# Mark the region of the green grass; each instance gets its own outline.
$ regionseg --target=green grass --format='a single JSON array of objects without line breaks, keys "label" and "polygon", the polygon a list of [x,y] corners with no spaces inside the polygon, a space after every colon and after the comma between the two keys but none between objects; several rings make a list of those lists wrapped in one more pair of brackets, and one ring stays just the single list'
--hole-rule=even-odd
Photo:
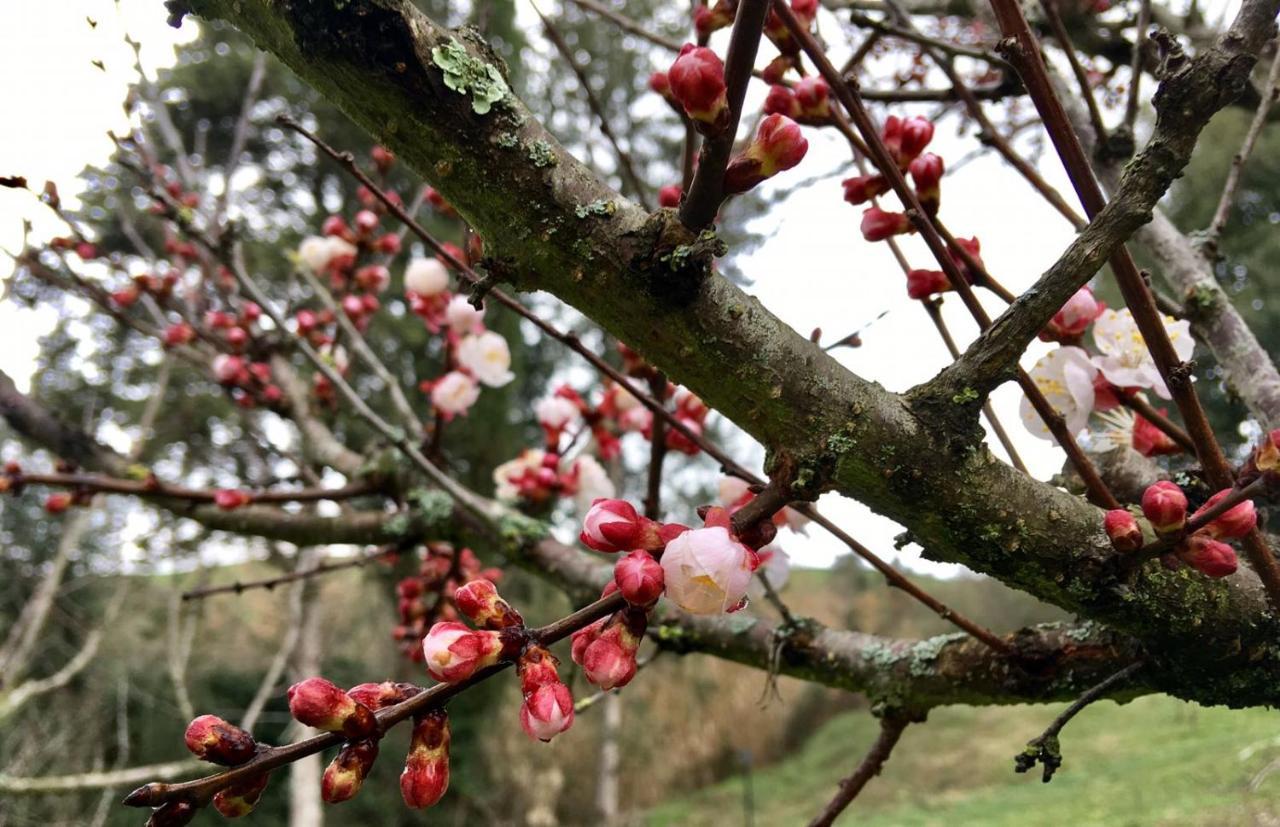
[{"label": "green grass", "polygon": [[[1253,792],[1249,781],[1280,754],[1280,715],[1266,710],[1206,709],[1165,697],[1149,697],[1121,706],[1106,701],[1089,708],[1068,725],[1062,736],[1064,764],[1050,784],[1040,782],[1039,768],[1025,775],[1014,774],[1012,756],[1063,707],[949,708],[934,711],[926,725],[909,728],[881,777],[871,781],[840,823],[882,827],[1045,825],[1235,825],[1275,823],[1280,810],[1280,772],[1267,776]],[[788,759],[773,766],[756,768],[752,778],[756,825],[804,825],[829,798],[839,780],[855,766],[873,738],[878,724],[865,712],[857,712],[834,718]],[[744,824],[744,779],[739,776],[669,802],[647,814],[647,825],[720,826]]]}]

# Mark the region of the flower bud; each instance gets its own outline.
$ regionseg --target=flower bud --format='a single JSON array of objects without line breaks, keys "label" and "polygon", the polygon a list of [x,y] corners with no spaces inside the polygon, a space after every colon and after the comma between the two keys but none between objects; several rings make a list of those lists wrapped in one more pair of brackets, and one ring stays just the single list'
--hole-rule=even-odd
[{"label": "flower bud", "polygon": [[799,116],[795,120],[811,125],[824,125],[830,120],[830,107],[829,103],[830,87],[824,79],[816,75],[812,75],[801,79],[794,88],[794,95],[799,107]]},{"label": "flower bud", "polygon": [[406,267],[404,278],[404,284],[405,290],[424,298],[440,294],[448,288],[449,279],[448,272],[444,264],[437,257],[413,258]]},{"label": "flower bud", "polygon": [[653,604],[663,593],[663,568],[647,551],[637,549],[620,558],[615,565],[615,581],[624,598],[632,605],[643,607]]},{"label": "flower bud", "polygon": [[660,188],[658,198],[660,206],[667,208],[675,208],[679,207],[683,194],[683,189],[681,185],[677,184],[672,184]]},{"label": "flower bud", "polygon": [[57,492],[47,496],[44,503],[44,510],[50,514],[60,514],[66,511],[73,503],[73,495],[67,492]]},{"label": "flower bud", "polygon": [[669,102],[673,104],[678,104],[672,94],[668,72],[656,71],[650,75],[648,83],[650,89],[660,95]]},{"label": "flower bud", "polygon": [[864,211],[860,227],[865,240],[873,242],[887,239],[894,236],[911,232],[913,228],[911,221],[905,213],[891,212],[873,206]]},{"label": "flower bud", "polygon": [[164,343],[166,347],[174,347],[187,344],[194,340],[196,334],[191,325],[185,322],[180,322],[171,325],[166,328],[164,336]]},{"label": "flower bud", "polygon": [[1237,568],[1237,560],[1235,552],[1230,546],[1201,532],[1196,532],[1185,540],[1177,552],[1178,558],[1208,577],[1219,578],[1233,574]]},{"label": "flower bud", "polygon": [[1142,497],[1142,511],[1158,533],[1167,534],[1180,532],[1186,523],[1188,501],[1180,487],[1170,481],[1160,481],[1147,488]]},{"label": "flower bud", "polygon": [[736,3],[731,3],[726,0],[720,0],[713,6],[697,5],[694,14],[694,28],[700,39],[708,38],[713,33],[732,24],[736,10]]},{"label": "flower bud", "polygon": [[1041,340],[1070,344],[1077,343],[1088,327],[1105,309],[1105,304],[1096,299],[1088,285],[1080,288],[1054,316],[1039,335]]},{"label": "flower bud", "polygon": [[535,645],[530,645],[521,654],[517,663],[517,669],[521,684],[521,691],[526,696],[543,685],[559,682],[557,666],[559,661],[546,648]]},{"label": "flower bud", "polygon": [[901,169],[907,169],[908,165],[922,152],[932,139],[934,127],[929,120],[921,116],[913,116],[906,119],[890,116],[886,119],[882,132],[882,139],[891,156]]},{"label": "flower bud", "polygon": [[793,168],[802,160],[807,151],[808,144],[797,124],[788,117],[777,114],[770,114],[763,119],[751,144],[740,154],[731,159],[725,173],[722,189],[725,195],[746,192],[779,172]]},{"label": "flower bud", "polygon": [[432,806],[442,798],[448,787],[449,779],[449,755],[450,733],[447,714],[442,710],[431,710],[416,720],[411,737],[410,747],[405,766],[400,778],[400,787],[404,802],[411,808],[420,809]]},{"label": "flower bud", "polygon": [[377,757],[379,750],[378,742],[374,739],[364,739],[345,744],[326,769],[322,777],[321,796],[324,802],[332,804],[343,802],[353,798],[360,790]]},{"label": "flower bud", "polygon": [[520,721],[522,729],[532,738],[548,743],[554,736],[570,728],[574,719],[574,707],[572,695],[564,683],[556,681],[538,687],[524,698],[520,711]]},{"label": "flower bud", "polygon": [[185,734],[185,742],[189,750],[200,759],[224,766],[237,766],[250,760],[256,752],[257,746],[252,736],[246,731],[214,715],[201,715],[190,722]]},{"label": "flower bud", "polygon": [[[1247,535],[1257,526],[1257,513],[1252,500],[1246,499],[1235,505],[1203,527],[1202,531],[1216,539],[1238,539]],[[1215,506],[1232,493],[1232,489],[1225,489],[1213,495],[1193,514],[1193,518]]]},{"label": "flower bud", "polygon": [[949,277],[942,270],[912,269],[907,274],[907,287],[909,298],[923,300],[933,295],[950,290],[952,286]]},{"label": "flower bud", "polygon": [[245,360],[240,357],[225,354],[221,354],[214,358],[212,365],[213,374],[217,382],[224,385],[236,385],[248,381],[248,377]]},{"label": "flower bud", "polygon": [[[1135,414],[1131,439],[1131,443],[1134,450],[1143,456],[1148,457],[1179,454],[1183,451],[1182,447],[1150,421],[1139,414]],[[1097,405],[1095,401],[1095,410]]]},{"label": "flower bud", "polygon": [[624,500],[614,499],[599,499],[594,502],[584,518],[583,530],[580,534],[580,541],[593,550],[610,553],[627,550],[636,546],[641,533],[642,519],[633,506]]},{"label": "flower bud", "polygon": [[791,88],[781,84],[775,84],[770,87],[762,108],[765,115],[780,114],[794,119],[799,117],[801,112],[800,104]]},{"label": "flower bud", "polygon": [[858,176],[846,179],[842,183],[845,201],[853,205],[859,205],[890,190],[889,182],[880,174]]},{"label": "flower bud", "polygon": [[438,681],[451,683],[467,679],[480,669],[495,664],[503,653],[504,647],[498,631],[473,630],[458,622],[440,622],[433,625],[422,643],[428,673]]},{"label": "flower bud", "polygon": [[453,595],[454,604],[458,611],[478,626],[488,629],[500,629],[510,627],[519,627],[524,625],[521,615],[506,601],[500,597],[494,584],[486,579],[475,579],[456,589]]},{"label": "flower bud", "polygon": [[671,93],[700,131],[713,135],[723,131],[727,125],[730,117],[726,94],[723,63],[713,50],[686,43],[668,72]]},{"label": "flower bud", "polygon": [[166,802],[152,812],[145,827],[181,827],[191,822],[195,817],[197,810],[196,806],[188,800],[181,799]]},{"label": "flower bud", "polygon": [[926,153],[912,160],[908,167],[913,180],[918,199],[928,215],[936,215],[940,205],[940,181],[944,171],[944,163],[940,157],[932,153]]},{"label": "flower bud", "polygon": [[219,509],[227,511],[235,510],[247,504],[251,501],[251,495],[243,491],[232,489],[218,489],[214,495],[214,503]]},{"label": "flower bud", "polygon": [[287,692],[290,711],[293,717],[301,723],[325,731],[341,733],[350,740],[366,737],[377,732],[378,728],[377,720],[371,711],[334,684],[320,677],[312,677],[291,686]]},{"label": "flower bud", "polygon": [[1104,519],[1104,528],[1115,550],[1122,553],[1134,551],[1142,547],[1143,543],[1142,531],[1133,515],[1125,509],[1114,509],[1106,512]]},{"label": "flower bud", "polygon": [[220,790],[213,796],[212,805],[217,812],[227,818],[237,818],[250,814],[256,806],[266,788],[269,778],[268,773],[262,773],[234,783]]},{"label": "flower bud", "polygon": [[733,610],[742,604],[757,561],[755,555],[747,547],[733,539],[725,527],[713,526],[684,532],[669,542],[661,558],[666,596],[681,608],[693,614],[711,614]]},{"label": "flower bud", "polygon": [[604,624],[597,636],[581,649],[581,658],[578,662],[589,682],[606,691],[626,685],[634,677],[636,670],[636,656],[645,627],[645,619],[642,612],[618,612]]},{"label": "flower bud", "polygon": [[761,71],[761,79],[765,82],[771,84],[780,84],[784,79],[788,71],[798,67],[797,56],[792,54],[779,54]]}]

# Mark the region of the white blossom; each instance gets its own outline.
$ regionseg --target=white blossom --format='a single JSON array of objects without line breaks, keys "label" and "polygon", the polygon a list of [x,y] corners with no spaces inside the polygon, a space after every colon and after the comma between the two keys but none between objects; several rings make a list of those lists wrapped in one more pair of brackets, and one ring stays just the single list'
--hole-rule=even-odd
[{"label": "white blossom", "polygon": [[577,421],[580,416],[580,411],[577,405],[570,400],[560,396],[551,396],[540,400],[534,405],[534,412],[537,420],[541,425],[554,430],[559,430]]},{"label": "white blossom", "polygon": [[586,513],[596,499],[615,497],[616,489],[607,472],[593,456],[585,454],[575,460],[573,468],[576,478],[577,489],[574,495],[575,507],[579,513]]},{"label": "white blossom", "polygon": [[447,269],[441,261],[434,257],[412,259],[406,267],[404,277],[404,285],[406,290],[423,297],[427,297],[437,295],[448,288],[449,278]]},{"label": "white blossom", "polygon": [[456,294],[450,301],[445,310],[445,317],[449,327],[460,335],[481,332],[484,327],[483,322],[484,312],[474,307],[466,296]]},{"label": "white blossom", "polygon": [[451,371],[433,385],[430,396],[432,403],[440,412],[449,416],[463,414],[477,401],[479,394],[479,387],[472,377],[460,371]]},{"label": "white blossom", "polygon": [[[1119,387],[1128,388],[1132,387],[1149,388],[1163,398],[1169,399],[1170,395],[1130,311],[1126,308],[1119,311],[1108,309],[1099,316],[1093,327],[1094,342],[1101,354],[1093,359],[1106,380]],[[1166,316],[1161,319],[1180,361],[1189,361],[1194,349],[1194,342],[1190,334],[1190,322]]]},{"label": "white blossom", "polygon": [[481,383],[490,387],[500,387],[511,381],[514,377],[510,370],[511,356],[507,342],[502,336],[491,331],[487,331],[478,335],[466,335],[457,346],[456,355],[459,364],[464,367]]},{"label": "white blossom", "polygon": [[714,526],[684,532],[669,542],[661,558],[666,596],[682,609],[693,614],[713,614],[728,611],[740,605],[752,578],[752,555],[746,547],[733,540],[725,528]]},{"label": "white blossom", "polygon": [[[1056,411],[1064,417],[1068,429],[1073,435],[1084,428],[1094,405],[1094,380],[1097,370],[1086,351],[1073,345],[1057,348],[1041,358],[1029,372],[1036,385]],[[1025,396],[1020,407],[1020,414],[1025,426],[1033,435],[1050,441],[1054,437]]]}]

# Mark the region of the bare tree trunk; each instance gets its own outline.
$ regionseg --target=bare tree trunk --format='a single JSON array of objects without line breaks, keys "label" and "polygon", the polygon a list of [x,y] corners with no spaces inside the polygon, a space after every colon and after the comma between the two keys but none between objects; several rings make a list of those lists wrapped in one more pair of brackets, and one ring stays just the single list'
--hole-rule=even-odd
[{"label": "bare tree trunk", "polygon": [[[317,753],[306,757],[290,765],[290,827],[322,827],[324,819],[320,790],[323,768],[321,754]],[[319,602],[310,594],[303,594],[304,608],[300,618],[300,636],[297,646],[293,678],[299,680],[318,675],[321,668],[320,611]],[[299,727],[298,740],[315,735],[315,731],[306,727]],[[313,591],[316,585],[312,582],[306,585],[307,592]]]},{"label": "bare tree trunk", "polygon": [[596,803],[602,826],[611,827],[618,823],[619,810],[618,779],[619,775],[620,751],[618,740],[622,716],[622,705],[620,697],[615,693],[611,693],[602,700],[601,721],[601,735],[596,794]]}]

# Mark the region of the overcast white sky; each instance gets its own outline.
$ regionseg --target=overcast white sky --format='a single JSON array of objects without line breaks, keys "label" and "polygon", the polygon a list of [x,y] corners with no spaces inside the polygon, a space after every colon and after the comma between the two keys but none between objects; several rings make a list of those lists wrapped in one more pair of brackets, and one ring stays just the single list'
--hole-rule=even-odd
[{"label": "overcast white sky", "polygon": [[[169,29],[161,3],[149,0],[59,0],[55,2],[0,2],[0,30],[8,33],[0,61],[6,128],[0,132],[0,174],[22,174],[38,189],[46,178],[55,181],[67,202],[79,191],[75,176],[87,162],[102,162],[112,150],[106,132],[127,127],[120,105],[132,76],[132,54],[121,38],[126,30],[144,44],[143,59],[149,71],[173,60],[173,46],[192,32]],[[803,333],[820,326],[828,337],[846,334],[889,308],[890,314],[869,329],[861,349],[838,351],[838,357],[852,370],[899,392],[936,374],[950,359],[922,309],[906,298],[903,278],[885,245],[864,243],[857,232],[860,211],[841,202],[838,176],[793,193],[785,209],[760,219],[762,226],[772,225],[773,239],[739,262],[754,283],[751,289],[772,310]],[[959,236],[979,235],[987,267],[1015,292],[1023,290],[1054,260],[1071,238],[1070,227],[994,156],[966,165],[944,179],[942,216]],[[47,312],[20,309],[0,300],[0,367],[22,382],[32,374],[39,336],[50,324]],[[1019,391],[1007,384],[992,397],[997,410],[1032,472],[1043,479],[1061,468],[1061,452],[1024,431],[1018,418]],[[0,248],[18,250],[23,219],[34,221],[37,238],[59,233],[58,225],[29,194],[0,189]],[[901,529],[850,501],[828,495],[820,507],[875,550],[893,558],[892,538]],[[812,144],[808,158],[782,185],[837,167],[847,159],[847,148],[834,133],[805,130]],[[827,565],[844,547],[817,530],[811,538],[786,542],[787,549],[801,565]],[[939,127],[932,149],[951,162],[967,154],[974,144],[956,136],[954,119]],[[958,300],[947,300],[944,313],[962,346],[977,332]],[[1052,155],[1042,165],[1045,176],[1065,193],[1070,191]],[[928,267],[928,254],[916,240],[907,241],[911,261]],[[937,572],[948,569],[919,562],[917,550],[907,549],[902,559]],[[0,277],[11,272],[11,260],[0,253]],[[1037,344],[1026,361],[1029,366],[1043,349]],[[999,301],[989,300],[993,316],[1000,311]],[[91,64],[101,59],[105,72]]]}]

